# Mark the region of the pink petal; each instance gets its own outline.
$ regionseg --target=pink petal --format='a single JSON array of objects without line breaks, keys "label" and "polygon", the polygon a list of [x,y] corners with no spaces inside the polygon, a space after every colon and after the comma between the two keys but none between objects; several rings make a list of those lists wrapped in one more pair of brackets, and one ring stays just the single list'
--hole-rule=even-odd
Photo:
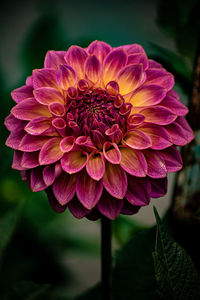
[{"label": "pink petal", "polygon": [[11,92],[11,95],[14,101],[18,103],[25,99],[33,97],[33,87],[31,86],[24,85],[26,86],[23,86],[19,88],[18,88]]},{"label": "pink petal", "polygon": [[64,55],[67,53],[64,51],[56,51],[50,50],[52,51],[48,51],[45,57],[44,66],[45,68],[49,68],[56,69],[61,65],[66,63],[64,57]]},{"label": "pink petal", "polygon": [[141,177],[142,177],[146,176],[147,172],[147,164],[144,156],[141,151],[130,149],[132,148],[123,147],[121,149],[120,147],[121,155],[121,160],[120,164],[123,169],[130,174],[134,176]]},{"label": "pink petal", "polygon": [[42,168],[41,167],[37,167],[37,168],[32,169],[31,174],[31,176],[30,187],[33,192],[43,191],[42,190],[46,189],[46,186],[43,180],[42,172]]},{"label": "pink petal", "polygon": [[105,165],[104,158],[102,153],[98,153],[92,152],[89,156],[86,166],[86,170],[90,177],[95,180],[99,181],[103,176],[105,171]]},{"label": "pink petal", "polygon": [[78,78],[83,79],[84,77],[84,65],[88,55],[87,56],[87,52],[82,48],[78,46],[71,46],[67,52],[66,56],[65,54],[65,59],[74,70],[76,71]]},{"label": "pink petal", "polygon": [[73,215],[75,217],[79,219],[83,218],[86,215],[91,211],[87,209],[79,202],[79,201],[75,196],[74,199],[69,202],[68,205],[67,205],[70,211]]},{"label": "pink petal", "polygon": [[79,200],[84,207],[88,209],[92,209],[98,202],[102,194],[103,190],[103,186],[102,181],[99,181],[93,180],[86,172],[82,172],[78,174],[76,188],[76,193]]},{"label": "pink petal", "polygon": [[68,136],[64,138],[63,138],[60,143],[60,147],[61,151],[65,153],[65,152],[69,152],[73,149],[75,141],[75,138],[72,136]]},{"label": "pink petal", "polygon": [[160,105],[165,107],[169,109],[175,114],[179,116],[184,116],[188,113],[188,109],[184,104],[180,102],[181,101],[172,96],[167,95],[162,101],[160,104]]},{"label": "pink petal", "polygon": [[28,76],[26,80],[26,85],[29,86],[33,86],[33,76],[31,75],[32,76]]},{"label": "pink petal", "polygon": [[76,150],[64,154],[64,155],[61,160],[61,165],[64,171],[70,174],[76,173],[83,169],[87,163],[88,155],[87,153],[80,150]]},{"label": "pink petal", "polygon": [[143,123],[145,119],[145,116],[141,114],[132,114],[128,119],[128,125],[127,123],[128,129],[133,128],[134,128],[139,125]]},{"label": "pink petal", "polygon": [[55,172],[56,174],[55,170],[55,166],[56,165],[53,164],[49,165],[45,167],[44,166],[43,173],[43,179],[46,185],[48,186],[52,185],[55,179],[56,175]]},{"label": "pink petal", "polygon": [[165,126],[165,128],[170,136],[173,143],[174,144],[180,146],[186,145],[188,142],[184,129],[176,122],[173,122],[172,124]]},{"label": "pink petal", "polygon": [[152,178],[161,178],[166,177],[167,173],[167,169],[163,157],[159,154],[160,152],[153,150],[145,150],[144,153],[147,162],[148,168],[147,175]]},{"label": "pink petal", "polygon": [[161,86],[167,90],[168,91],[172,89],[174,85],[174,78],[172,74],[168,72],[163,69],[160,69],[156,68],[154,69],[148,69],[146,75],[147,73],[147,76],[145,84],[153,84]]},{"label": "pink petal", "polygon": [[103,146],[103,153],[105,157],[107,160],[108,161],[113,164],[119,164],[121,160],[121,153],[117,145],[118,144],[107,142],[105,142]]},{"label": "pink petal", "polygon": [[73,68],[65,64],[66,65],[60,65],[57,71],[56,72],[56,79],[58,84],[61,89],[66,90],[70,87],[74,86],[76,81],[77,77],[76,73]]},{"label": "pink petal", "polygon": [[95,55],[90,55],[87,59],[85,63],[85,74],[86,78],[90,80],[93,84],[97,83],[100,77],[101,71],[101,65],[98,59]]},{"label": "pink petal", "polygon": [[128,189],[126,194],[126,198],[132,205],[139,206],[145,206],[149,204],[151,195],[151,187],[150,182],[146,177],[144,178],[139,178],[134,176],[128,176]]},{"label": "pink petal", "polygon": [[8,137],[5,144],[9,147],[17,150],[21,147],[19,147],[21,141],[25,134],[24,130],[20,130],[18,131],[12,131]]},{"label": "pink petal", "polygon": [[141,131],[147,134],[151,140],[152,141],[152,145],[151,148],[156,150],[160,150],[168,147],[172,145],[172,141],[169,134],[167,132],[164,128],[158,125],[145,123],[146,124],[142,124],[137,128]]},{"label": "pink petal", "polygon": [[135,54],[132,54],[128,55],[128,58],[127,65],[140,64],[144,65],[143,66],[144,71],[145,70],[148,69],[149,64],[148,59],[145,53],[139,53]]},{"label": "pink petal", "polygon": [[173,146],[169,148],[161,151],[160,152],[161,155],[164,160],[166,167],[168,172],[175,172],[179,171],[182,167],[182,163],[183,164],[181,156],[179,152],[176,148],[176,147]]},{"label": "pink petal", "polygon": [[21,163],[22,167],[27,168],[34,168],[39,166],[38,155],[40,153],[36,152],[24,152],[23,156],[22,157]]},{"label": "pink petal", "polygon": [[51,115],[47,107],[38,103],[34,98],[30,98],[26,99],[17,104],[11,111],[12,114],[17,118],[23,120],[31,120],[35,118],[44,116],[46,117],[50,117]]},{"label": "pink petal", "polygon": [[166,96],[166,92],[163,87],[154,85],[148,85],[150,86],[145,85],[147,86],[143,86],[137,89],[133,95],[130,101],[132,103],[133,107],[148,106],[154,105],[160,103],[165,96]]},{"label": "pink petal", "polygon": [[75,194],[76,186],[76,177],[75,175],[71,175],[64,173],[62,173],[56,180],[53,185],[53,191],[56,198],[61,205],[65,205],[66,204],[71,200],[72,200]]},{"label": "pink petal", "polygon": [[124,204],[124,200],[113,198],[110,194],[105,192],[102,196],[98,204],[98,209],[101,213],[103,215],[112,220],[114,220],[119,214]]},{"label": "pink petal", "polygon": [[95,41],[93,42],[89,45],[87,50],[90,55],[95,55],[99,60],[101,64],[102,64],[106,56],[111,50],[112,49],[111,46],[104,42],[100,41]]},{"label": "pink petal", "polygon": [[64,98],[63,96],[57,89],[49,87],[42,87],[35,90],[34,91],[34,95],[36,100],[40,103],[46,105],[48,105],[54,102],[61,102],[59,103],[64,104]]},{"label": "pink petal", "polygon": [[176,121],[184,130],[186,138],[187,138],[188,142],[191,142],[194,138],[194,134],[190,126],[185,118],[180,116],[180,117],[177,118]]},{"label": "pink petal", "polygon": [[159,70],[159,68],[163,69],[162,65],[159,63],[151,59],[149,59],[149,68],[151,69],[158,68]]},{"label": "pink petal", "polygon": [[66,205],[63,206],[59,204],[59,203],[55,197],[54,195],[51,187],[50,187],[45,190],[47,194],[48,198],[48,200],[53,210],[58,213],[61,213],[65,211],[67,207]]},{"label": "pink petal", "polygon": [[19,144],[19,148],[21,151],[30,152],[37,151],[41,149],[44,144],[50,139],[49,137],[41,136],[31,136],[33,135],[26,134],[21,141],[20,146]]},{"label": "pink petal", "polygon": [[140,111],[137,111],[145,116],[145,122],[148,122],[160,125],[167,125],[171,123],[176,119],[176,115],[174,114],[168,109],[161,106],[157,106],[153,107],[150,107],[138,110]]},{"label": "pink petal", "polygon": [[54,137],[56,138],[52,138],[43,145],[40,152],[39,157],[39,159],[40,165],[44,165],[53,163],[57,161],[63,156],[63,152],[60,149],[60,144],[61,138],[59,137]]},{"label": "pink petal", "polygon": [[104,61],[103,74],[103,80],[106,87],[107,83],[116,79],[117,75],[122,68],[126,65],[127,60],[127,56],[124,51],[125,50],[119,49],[115,49],[117,50],[112,50],[106,57]]},{"label": "pink petal", "polygon": [[55,70],[51,69],[50,69],[44,68],[46,69],[38,69],[33,71],[33,83],[34,89],[40,88],[43,87],[47,87],[58,88],[58,86],[56,80]]},{"label": "pink petal", "polygon": [[143,70],[143,65],[141,64],[137,64],[139,65],[130,65],[123,68],[118,75],[116,80],[119,85],[121,95],[125,95],[128,94],[133,91],[141,85],[144,81],[146,77],[146,76]]},{"label": "pink petal", "polygon": [[126,50],[126,51],[129,55],[132,54],[145,53],[145,52],[142,46],[137,44],[129,44],[131,45],[126,45],[121,47]]},{"label": "pink petal", "polygon": [[151,185],[151,197],[154,198],[158,198],[164,196],[167,192],[167,186],[168,182],[167,177],[163,178],[157,179],[152,179],[152,177],[150,181]]},{"label": "pink petal", "polygon": [[25,127],[26,132],[33,135],[39,135],[46,131],[46,130],[50,128],[51,124],[49,118],[45,117],[39,117],[30,121]]},{"label": "pink petal", "polygon": [[18,131],[24,128],[27,123],[26,121],[23,121],[16,118],[11,114],[9,114],[6,118],[4,124],[10,132],[11,131]]},{"label": "pink petal", "polygon": [[126,133],[126,134],[124,138],[123,139],[123,143],[124,143],[131,148],[140,150],[142,149],[146,149],[152,146],[152,144],[151,140],[149,136],[143,132],[137,129],[133,129]]},{"label": "pink petal", "polygon": [[110,195],[114,197],[119,199],[123,199],[127,191],[127,178],[126,174],[121,168],[119,165],[115,165],[108,162],[107,161],[105,172],[103,178],[103,183],[105,188]]},{"label": "pink petal", "polygon": [[65,112],[65,108],[64,105],[58,102],[52,102],[54,103],[50,103],[48,107],[50,112],[53,113],[51,114],[57,117],[61,117],[64,116],[66,111]]},{"label": "pink petal", "polygon": [[23,170],[26,169],[21,166],[21,161],[23,154],[23,152],[21,151],[15,150],[17,151],[14,151],[12,166],[13,169],[18,170]]}]

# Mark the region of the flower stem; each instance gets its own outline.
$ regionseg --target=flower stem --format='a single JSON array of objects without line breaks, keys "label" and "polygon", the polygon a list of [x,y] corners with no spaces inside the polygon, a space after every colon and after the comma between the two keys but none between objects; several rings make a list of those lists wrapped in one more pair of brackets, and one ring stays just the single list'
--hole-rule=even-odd
[{"label": "flower stem", "polygon": [[111,243],[112,237],[111,220],[103,216],[102,215],[101,222],[101,283],[102,299],[105,300],[111,300],[112,298],[112,248]]}]

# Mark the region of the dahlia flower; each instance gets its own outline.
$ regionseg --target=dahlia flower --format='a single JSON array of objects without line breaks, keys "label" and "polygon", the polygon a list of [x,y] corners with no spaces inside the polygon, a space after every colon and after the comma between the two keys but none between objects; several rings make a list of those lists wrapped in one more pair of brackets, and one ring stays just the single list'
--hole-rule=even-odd
[{"label": "dahlia flower", "polygon": [[78,46],[72,46],[66,51],[47,51],[44,63],[44,68],[33,70],[32,75],[28,77],[24,86],[16,89],[11,93],[13,100],[17,103],[12,109],[4,123],[11,132],[5,144],[14,149],[13,168],[21,171],[22,178],[26,181],[34,192],[45,190],[51,205],[55,211],[61,212],[68,208],[73,215],[78,218],[86,217],[93,220],[103,215],[110,219],[115,219],[120,213],[130,215],[136,213],[140,207],[148,205],[151,198],[163,196],[167,190],[167,173],[180,170],[182,166],[182,160],[179,152],[176,147],[185,145],[193,139],[193,132],[184,117],[189,111],[180,101],[178,94],[172,89],[174,85],[174,77],[158,63],[147,58],[146,53],[140,45],[134,44],[113,48],[105,42],[94,41],[85,49]]}]

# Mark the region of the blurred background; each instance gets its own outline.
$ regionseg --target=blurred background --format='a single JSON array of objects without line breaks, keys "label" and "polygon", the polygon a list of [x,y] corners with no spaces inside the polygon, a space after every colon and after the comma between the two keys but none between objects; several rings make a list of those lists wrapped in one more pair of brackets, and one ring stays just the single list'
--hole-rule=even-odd
[{"label": "blurred background", "polygon": [[[0,247],[1,270],[0,275],[0,293],[5,294],[8,300],[15,294],[14,299],[18,299],[18,290],[23,290],[25,295],[28,289],[35,291],[36,295],[45,289],[45,285],[41,287],[40,284],[50,284],[52,291],[48,299],[70,299],[97,283],[100,278],[100,231],[99,222],[94,222],[74,219],[67,211],[60,215],[52,211],[43,192],[37,193],[30,192],[25,183],[21,181],[19,173],[11,169],[13,151],[4,146],[8,133],[3,124],[5,118],[14,104],[10,96],[12,90],[24,84],[26,77],[31,74],[33,69],[42,68],[45,55],[48,50],[67,50],[70,45],[74,44],[86,47],[92,41],[96,39],[104,41],[115,47],[126,44],[137,43],[143,46],[149,57],[156,59],[175,75],[176,85],[174,89],[180,93],[182,101],[187,104],[191,90],[192,74],[200,27],[198,13],[200,9],[199,1],[191,0],[186,4],[179,0],[169,1],[160,0],[110,1],[66,1],[62,0],[52,1],[21,0],[17,1],[2,1],[0,15],[0,35],[1,41],[0,60],[1,131],[0,166],[0,224],[3,228],[0,232],[5,243]],[[114,251],[123,245],[137,228],[147,227],[156,223],[152,208],[154,204],[162,216],[170,206],[175,178],[173,174],[169,178],[169,188],[167,196],[161,199],[152,200],[150,205],[140,210],[136,216],[118,218],[113,222],[114,240]],[[28,286],[24,282],[31,282]]]}]

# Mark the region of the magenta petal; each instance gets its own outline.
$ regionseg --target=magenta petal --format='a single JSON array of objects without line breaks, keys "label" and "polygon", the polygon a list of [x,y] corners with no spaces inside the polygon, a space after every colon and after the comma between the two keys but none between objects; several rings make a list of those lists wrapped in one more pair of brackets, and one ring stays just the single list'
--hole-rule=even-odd
[{"label": "magenta petal", "polygon": [[82,48],[78,46],[71,46],[67,52],[65,56],[65,59],[70,66],[75,70],[79,78],[84,78],[84,65],[88,55],[86,51]]},{"label": "magenta petal", "polygon": [[169,109],[175,114],[179,116],[185,116],[188,112],[188,108],[179,100],[172,96],[168,95],[161,101],[160,105],[165,107]]},{"label": "magenta petal", "polygon": [[20,120],[16,118],[11,114],[9,114],[6,118],[4,124],[9,131],[18,131],[24,128],[27,123],[26,121]]},{"label": "magenta petal", "polygon": [[143,177],[146,176],[147,172],[147,163],[143,154],[141,151],[136,150],[126,147],[122,147],[121,149],[120,147],[121,155],[121,160],[120,164],[123,169],[128,173],[131,175],[139,177]]},{"label": "magenta petal", "polygon": [[86,172],[83,172],[78,174],[76,188],[76,193],[78,198],[83,206],[88,209],[92,209],[98,202],[102,194],[103,190],[103,186],[102,181],[96,181],[91,178]]},{"label": "magenta petal", "polygon": [[23,138],[20,143],[19,148],[21,151],[30,152],[36,151],[40,150],[45,143],[50,139],[49,137],[41,136],[34,136],[27,134],[23,137]]},{"label": "magenta petal", "polygon": [[65,211],[67,207],[66,205],[64,206],[60,205],[58,201],[56,199],[54,195],[51,187],[50,187],[45,190],[47,194],[48,198],[48,200],[53,210],[58,213],[61,213]]},{"label": "magenta petal", "polygon": [[97,83],[100,77],[101,71],[101,65],[98,59],[95,55],[92,55],[88,57],[85,63],[85,72],[86,78],[90,80],[93,84]]},{"label": "magenta petal", "polygon": [[60,66],[58,65],[64,64],[66,63],[64,57],[66,53],[65,51],[56,51],[50,50],[52,51],[48,51],[45,57],[44,67],[47,68],[57,69]]},{"label": "magenta petal", "polygon": [[128,176],[128,189],[125,197],[132,205],[141,206],[145,206],[149,204],[151,195],[151,187],[150,182],[146,177],[144,178],[140,178],[133,176]]},{"label": "magenta petal", "polygon": [[26,85],[29,86],[33,86],[33,76],[31,75],[32,76],[28,76],[26,79]]},{"label": "magenta petal", "polygon": [[33,83],[34,89],[40,88],[43,87],[47,87],[58,88],[58,86],[56,80],[55,70],[51,69],[50,69],[44,68],[46,69],[38,69],[33,71]]},{"label": "magenta petal", "polygon": [[58,84],[61,89],[66,90],[70,87],[74,86],[74,85],[76,81],[77,77],[76,73],[72,67],[65,64],[66,65],[60,65],[58,70],[56,72],[56,79]]},{"label": "magenta petal", "polygon": [[31,86],[24,85],[26,86],[23,86],[14,90],[15,91],[12,91],[11,95],[14,101],[18,103],[25,99],[33,97],[33,87]]},{"label": "magenta petal", "polygon": [[21,162],[23,154],[23,152],[17,150],[15,151],[14,152],[13,160],[12,164],[12,168],[16,170],[21,170],[19,171],[26,169],[21,166]]},{"label": "magenta petal", "polygon": [[180,116],[180,117],[177,118],[176,121],[184,130],[186,138],[187,138],[188,142],[191,142],[194,138],[194,134],[190,126],[185,118]]},{"label": "magenta petal", "polygon": [[176,148],[176,147],[173,146],[169,148],[164,150],[160,151],[160,153],[163,158],[168,172],[176,172],[180,170],[182,168],[182,164],[183,164],[181,156],[179,152]]},{"label": "magenta petal", "polygon": [[67,205],[70,211],[73,215],[75,217],[79,219],[80,219],[87,215],[90,211],[91,210],[86,209],[79,201],[75,196],[74,199],[69,202],[68,205]]},{"label": "magenta petal", "polygon": [[147,162],[148,168],[147,175],[152,178],[161,178],[166,177],[167,173],[167,170],[164,159],[163,158],[160,154],[160,150],[159,152],[154,150],[144,150],[144,154]]},{"label": "magenta petal", "polygon": [[48,105],[54,102],[61,102],[59,103],[64,104],[64,98],[62,94],[57,89],[50,87],[40,87],[42,88],[35,89],[34,92],[35,99],[40,103],[44,105]]},{"label": "magenta petal", "polygon": [[103,146],[103,153],[107,161],[108,160],[110,163],[115,164],[119,164],[121,160],[121,153],[117,145],[118,144],[107,142],[105,142]]},{"label": "magenta petal", "polygon": [[171,110],[161,106],[153,106],[155,107],[150,107],[142,109],[138,112],[145,116],[145,122],[148,122],[160,125],[167,125],[171,123],[176,119],[176,115],[171,112]]},{"label": "magenta petal", "polygon": [[65,137],[61,140],[60,145],[60,147],[61,151],[65,153],[65,152],[69,152],[73,149],[75,141],[75,138],[72,136],[68,136],[66,137]]},{"label": "magenta petal", "polygon": [[103,63],[104,59],[106,56],[111,50],[112,49],[111,46],[106,43],[102,41],[95,41],[93,42],[89,45],[87,50],[90,55],[95,55],[99,60],[101,64]]},{"label": "magenta petal", "polygon": [[165,128],[170,136],[173,143],[174,144],[180,146],[186,145],[188,142],[184,129],[175,121],[175,122],[166,126],[165,127]]},{"label": "magenta petal", "polygon": [[39,157],[39,161],[41,165],[44,165],[53,163],[57,161],[63,156],[63,152],[60,149],[60,144],[61,138],[59,137],[54,137],[56,138],[52,138],[43,145],[40,152]]},{"label": "magenta petal", "polygon": [[165,178],[155,179],[150,178],[152,179],[150,179],[151,187],[151,197],[154,198],[158,198],[164,196],[167,192],[167,187],[168,181],[166,176]]},{"label": "magenta petal", "polygon": [[137,129],[132,129],[128,132],[127,132],[123,139],[123,143],[124,143],[131,148],[140,150],[145,149],[146,149],[152,146],[152,143],[150,137],[145,133]]},{"label": "magenta petal", "polygon": [[38,166],[39,166],[38,156],[38,152],[24,152],[23,156],[22,157],[21,163],[22,167],[27,168],[34,168]]},{"label": "magenta petal", "polygon": [[145,53],[139,53],[135,54],[132,54],[128,55],[128,58],[127,65],[136,64],[141,64],[143,65],[143,69],[145,70],[148,69],[149,64],[148,59]]},{"label": "magenta petal", "polygon": [[135,107],[143,107],[148,106],[155,105],[161,102],[164,97],[166,96],[166,92],[164,88],[160,86],[154,85],[144,85],[146,86],[142,86],[135,91],[130,101],[134,108]]},{"label": "magenta petal", "polygon": [[159,68],[163,69],[162,65],[159,63],[151,59],[149,59],[149,68],[151,69],[158,68],[159,70]]},{"label": "magenta petal", "polygon": [[30,186],[31,190],[35,192],[41,191],[47,188],[47,187],[44,182],[42,174],[42,169],[41,167],[37,167],[37,168],[32,169],[31,173],[31,177]]},{"label": "magenta petal", "polygon": [[20,130],[18,131],[12,131],[8,137],[6,141],[6,146],[7,146],[16,150],[21,150],[19,146],[21,142],[21,141],[25,134],[24,130]]},{"label": "magenta petal", "polygon": [[142,46],[138,44],[132,44],[128,45],[122,46],[123,50],[124,48],[128,54],[128,55],[141,53],[145,53],[145,52]]},{"label": "magenta petal", "polygon": [[83,169],[84,168],[86,164],[88,159],[88,154],[85,152],[80,150],[76,150],[74,151],[73,151],[65,153],[61,160],[61,165],[64,171],[70,174],[76,173]]},{"label": "magenta petal", "polygon": [[64,105],[59,102],[54,102],[50,103],[48,107],[50,112],[53,113],[51,114],[57,117],[63,117],[65,114],[66,109],[65,109]]},{"label": "magenta petal", "polygon": [[123,208],[122,208],[120,213],[126,215],[131,215],[135,214],[139,211],[140,207],[141,206],[136,206],[131,204],[127,201],[124,201],[124,205]]},{"label": "magenta petal", "polygon": [[103,177],[105,169],[105,160],[102,153],[96,153],[94,152],[90,154],[87,162],[86,167],[87,172],[91,178],[98,181],[99,180]]},{"label": "magenta petal", "polygon": [[71,175],[64,173],[62,173],[55,181],[53,185],[53,191],[56,198],[61,205],[65,205],[66,204],[71,200],[72,200],[75,194],[76,186],[76,177],[75,175]]},{"label": "magenta petal", "polygon": [[172,89],[174,85],[174,76],[170,73],[166,71],[163,69],[159,69],[155,68],[157,69],[148,69],[147,72],[147,76],[145,84],[153,84],[161,86],[167,90],[168,91]]},{"label": "magenta petal", "polygon": [[124,200],[113,198],[110,194],[105,192],[102,196],[98,204],[98,209],[102,215],[103,215],[112,220],[114,220],[119,214],[124,204]]},{"label": "magenta petal", "polygon": [[33,135],[39,135],[41,134],[51,127],[51,121],[46,117],[39,117],[30,121],[25,127],[26,132]]},{"label": "magenta petal", "polygon": [[50,164],[52,165],[47,165],[49,166],[44,167],[43,172],[43,179],[46,185],[48,186],[52,185],[56,177],[55,166],[54,164]]},{"label": "magenta petal", "polygon": [[112,163],[107,162],[106,165],[106,169],[103,178],[103,183],[105,188],[110,195],[114,197],[119,199],[123,199],[127,191],[127,178],[126,174],[122,168],[118,165],[110,164]]}]

